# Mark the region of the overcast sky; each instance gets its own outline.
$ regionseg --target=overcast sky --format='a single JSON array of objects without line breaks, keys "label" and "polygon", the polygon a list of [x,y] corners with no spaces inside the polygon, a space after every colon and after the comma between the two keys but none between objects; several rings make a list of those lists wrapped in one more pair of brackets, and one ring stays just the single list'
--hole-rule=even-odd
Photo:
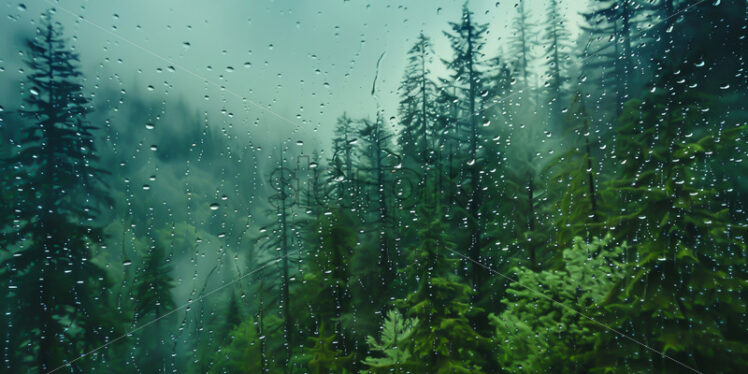
[{"label": "overcast sky", "polygon": [[[88,90],[116,88],[157,101],[183,100],[196,112],[208,112],[212,122],[218,126],[230,125],[244,134],[302,139],[327,146],[335,119],[344,111],[355,117],[374,116],[378,100],[387,117],[396,115],[398,86],[403,74],[406,53],[420,31],[433,38],[439,57],[450,58],[451,52],[442,32],[448,29],[448,22],[460,20],[462,1],[345,1],[341,0],[289,1],[242,0],[190,1],[166,0],[91,1],[69,0],[58,2],[38,0],[31,2],[6,2],[0,10],[4,15],[0,30],[11,43],[2,43],[0,64],[5,83],[22,79],[19,69],[21,40],[32,32],[41,12],[55,4],[58,21],[62,23],[75,48],[80,52]],[[473,1],[469,4],[479,22],[490,22],[486,53],[491,57],[507,44],[517,1]],[[576,25],[586,0],[561,0],[570,25]],[[526,0],[536,24],[541,25],[545,17],[544,0]],[[3,107],[15,105],[19,87],[4,86]],[[375,98],[371,93],[377,58],[383,53]],[[442,72],[438,59],[432,70]]]}]

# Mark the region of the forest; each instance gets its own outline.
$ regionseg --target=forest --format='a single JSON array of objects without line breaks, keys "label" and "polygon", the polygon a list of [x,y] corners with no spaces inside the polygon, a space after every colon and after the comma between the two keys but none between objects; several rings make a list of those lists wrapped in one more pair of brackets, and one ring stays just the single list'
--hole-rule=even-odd
[{"label": "forest", "polygon": [[[196,74],[157,49],[130,49],[120,61],[113,50],[138,43],[115,35],[142,26],[122,25],[125,15],[106,16],[113,25],[97,28],[92,11],[60,1],[5,5],[8,26],[17,30],[0,51],[0,310],[0,373],[19,373],[741,373],[748,367],[748,212],[746,35],[748,26],[748,1],[738,0],[514,0],[505,4],[474,1],[430,11],[440,31],[405,24],[407,48],[396,77],[391,76],[394,52],[372,51],[366,76],[349,67],[345,48],[329,52],[360,95],[347,101],[336,83],[320,85],[318,97],[347,104],[319,106],[328,121],[308,121],[317,105],[297,110],[278,99],[252,100],[294,90],[290,77],[266,73],[280,82],[237,81],[235,70],[270,69],[287,61],[264,60],[250,49],[251,63],[224,51],[232,65]],[[262,50],[280,54],[284,37],[267,32]],[[95,33],[108,38],[103,52],[77,46]],[[128,80],[126,73],[142,69],[164,81]],[[134,64],[127,54],[156,59],[158,69]],[[180,79],[203,85],[189,93],[172,85]],[[319,2],[310,13],[353,5]],[[406,4],[387,2],[382,11],[409,11]],[[179,46],[186,55],[200,46],[194,39]],[[493,28],[500,21],[509,33],[499,38]],[[350,11],[354,22],[377,22]]]}]

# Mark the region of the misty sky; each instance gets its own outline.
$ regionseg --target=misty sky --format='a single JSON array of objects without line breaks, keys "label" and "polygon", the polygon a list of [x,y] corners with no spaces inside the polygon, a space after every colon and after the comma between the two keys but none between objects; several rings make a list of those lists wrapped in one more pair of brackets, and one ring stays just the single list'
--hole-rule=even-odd
[{"label": "misty sky", "polygon": [[[58,19],[81,56],[87,91],[120,90],[155,101],[183,101],[196,113],[207,112],[213,125],[233,128],[239,134],[276,139],[303,139],[309,144],[327,147],[336,117],[345,111],[354,117],[374,116],[378,102],[388,118],[397,115],[397,88],[402,77],[407,52],[420,30],[433,38],[437,57],[450,58],[452,53],[442,32],[448,29],[448,22],[459,20],[462,1],[346,1],[340,0],[296,1],[179,1],[175,0],[89,1],[74,0],[57,2],[39,0],[31,2],[6,2],[0,10],[4,15],[0,28],[7,42],[0,47],[2,73],[6,82],[20,81],[22,38],[31,35],[41,12],[55,5]],[[486,53],[491,58],[502,48],[506,50],[517,1],[473,1],[469,3],[479,22],[491,22]],[[570,24],[576,25],[586,0],[567,0],[564,5]],[[545,19],[544,0],[528,0],[526,4],[538,25]],[[1,87],[5,107],[18,105],[19,85]],[[383,52],[375,96],[370,95],[377,59]],[[444,72],[438,59],[432,69],[436,73]]]}]

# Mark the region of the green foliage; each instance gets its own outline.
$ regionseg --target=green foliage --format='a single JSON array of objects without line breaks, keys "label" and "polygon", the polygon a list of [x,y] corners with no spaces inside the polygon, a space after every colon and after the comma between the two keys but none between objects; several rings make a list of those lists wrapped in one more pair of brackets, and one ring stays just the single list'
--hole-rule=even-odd
[{"label": "green foliage", "polygon": [[261,363],[260,338],[257,334],[257,330],[253,319],[249,318],[232,330],[229,334],[229,344],[215,353],[214,364],[209,373],[261,373]]},{"label": "green foliage", "polygon": [[[72,352],[83,352],[103,344],[119,327],[107,291],[110,284],[105,270],[93,259],[103,238],[98,222],[100,206],[110,201],[101,179],[105,172],[95,166],[98,160],[93,133],[97,129],[86,122],[91,105],[83,91],[77,54],[68,47],[60,24],[52,20],[52,11],[44,13],[35,37],[26,40],[26,78],[29,92],[19,113],[24,120],[20,125],[22,134],[12,154],[2,162],[3,168],[11,168],[15,180],[1,180],[13,189],[14,224],[3,231],[0,274],[0,282],[8,291],[8,305],[12,305],[13,324],[6,347],[8,364],[19,372],[33,371],[46,372],[55,369],[75,356]],[[79,371],[90,367],[90,357],[77,361],[72,370]]]},{"label": "green foliage", "polygon": [[174,281],[170,274],[173,268],[170,264],[163,247],[157,245],[152,248],[150,253],[145,256],[143,266],[140,272],[136,277],[135,289],[134,290],[136,296],[135,311],[140,318],[147,316],[152,313],[154,318],[158,318],[175,307],[171,291],[174,286]]},{"label": "green foliage", "polygon": [[351,359],[350,355],[344,355],[340,349],[332,347],[338,345],[342,342],[336,340],[335,334],[327,335],[324,334],[324,328],[320,328],[319,336],[308,339],[314,344],[305,350],[307,355],[310,359],[307,363],[310,373],[315,374],[329,373],[333,372],[338,373],[349,373]]},{"label": "green foliage", "polygon": [[[748,349],[744,334],[734,332],[747,309],[740,290],[745,288],[744,272],[734,272],[745,267],[745,256],[736,256],[736,251],[744,253],[746,225],[729,223],[728,214],[713,183],[706,183],[702,177],[710,172],[713,157],[744,137],[745,127],[711,129],[700,125],[709,121],[709,97],[677,82],[691,77],[692,67],[684,64],[663,72],[651,92],[642,99],[629,101],[620,119],[618,152],[625,162],[617,179],[612,180],[606,192],[610,209],[608,224],[616,229],[615,235],[632,243],[634,266],[630,275],[618,288],[622,291],[611,297],[609,308],[615,311],[619,321],[627,321],[632,329],[644,332],[645,339],[653,348],[686,365],[702,369],[718,363],[726,370],[736,370],[746,362],[733,355],[745,357]],[[653,370],[658,372],[678,369],[683,366],[632,345],[629,356],[638,357],[634,364],[643,371],[650,367],[649,359],[653,360]]]},{"label": "green foliage", "polygon": [[544,170],[555,188],[551,188],[549,193],[554,201],[554,207],[557,212],[554,218],[555,233],[554,238],[554,247],[561,248],[578,236],[589,239],[598,233],[601,219],[598,207],[599,201],[597,182],[597,164],[591,148],[597,143],[591,139],[591,132],[590,115],[586,107],[584,95],[578,91],[572,100],[566,120],[566,128],[563,138],[565,145],[565,151],[553,159]]},{"label": "green foliage", "polygon": [[144,330],[138,340],[143,341],[139,345],[138,353],[139,369],[157,374],[163,372],[168,354],[165,350],[169,348],[165,341],[165,332],[163,328],[164,324],[173,325],[175,318],[161,318],[176,307],[171,292],[174,287],[174,280],[170,275],[172,268],[162,246],[152,246],[150,253],[145,256],[143,266],[140,272],[136,275],[134,288],[135,300],[134,310],[137,321],[144,323],[155,322],[150,329]]},{"label": "green foliage", "polygon": [[443,222],[438,206],[421,205],[417,225],[419,241],[415,247],[410,249],[413,255],[411,264],[406,270],[409,275],[415,277],[419,288],[397,304],[407,310],[407,315],[422,322],[416,325],[412,333],[412,339],[408,346],[412,353],[412,365],[423,371],[435,373],[481,373],[481,359],[479,352],[488,340],[472,327],[468,318],[479,311],[469,304],[470,287],[460,282],[454,272],[457,259],[447,258],[454,245],[446,237],[446,226]]},{"label": "green foliage", "polygon": [[379,357],[368,357],[362,362],[369,368],[362,373],[404,373],[408,372],[408,365],[413,363],[411,361],[412,354],[408,348],[408,344],[415,329],[419,322],[418,318],[405,318],[398,310],[394,309],[388,312],[381,329],[381,338],[379,341],[372,336],[367,336],[367,341],[370,351],[375,352]]},{"label": "green foliage", "polygon": [[553,270],[534,271],[524,267],[516,268],[517,276],[506,292],[508,296],[502,301],[507,310],[498,315],[491,314],[492,323],[497,328],[494,343],[498,351],[498,359],[506,372],[548,372],[581,373],[588,372],[592,366],[589,361],[595,358],[588,353],[595,349],[596,336],[600,333],[601,327],[592,323],[586,316],[595,319],[601,318],[603,311],[600,305],[612,288],[624,275],[622,256],[626,246],[614,246],[612,236],[608,235],[602,239],[595,238],[589,245],[581,238],[575,238],[572,247],[563,250],[563,260],[560,268]]}]

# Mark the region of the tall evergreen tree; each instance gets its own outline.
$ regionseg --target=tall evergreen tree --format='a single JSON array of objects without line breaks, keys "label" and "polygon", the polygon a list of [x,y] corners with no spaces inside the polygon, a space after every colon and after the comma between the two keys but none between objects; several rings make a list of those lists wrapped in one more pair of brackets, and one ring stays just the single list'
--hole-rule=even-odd
[{"label": "tall evergreen tree", "polygon": [[565,101],[562,87],[567,79],[566,72],[564,66],[569,58],[567,49],[569,35],[565,19],[560,12],[559,0],[550,0],[547,4],[547,11],[544,37],[546,45],[545,51],[549,78],[547,85],[548,89],[548,96],[551,103],[550,108],[551,124],[555,124],[554,129],[558,129],[559,125],[563,123],[562,114],[562,105]]},{"label": "tall evergreen tree", "polygon": [[134,288],[135,298],[135,312],[137,319],[143,323],[154,321],[153,328],[146,331],[144,335],[140,337],[138,367],[141,370],[154,373],[161,373],[167,371],[166,352],[164,352],[165,340],[165,332],[163,328],[163,317],[176,307],[171,292],[174,287],[174,280],[170,274],[173,269],[162,246],[156,244],[145,257],[141,273],[137,275]]},{"label": "tall evergreen tree", "polygon": [[653,89],[641,100],[630,100],[619,120],[617,155],[623,165],[620,172],[605,191],[606,200],[617,203],[608,207],[608,222],[618,237],[629,240],[635,252],[629,254],[635,266],[611,298],[611,309],[623,311],[617,317],[652,348],[668,355],[653,354],[636,345],[618,352],[628,355],[618,358],[637,369],[660,373],[681,370],[684,364],[702,372],[718,365],[726,371],[737,372],[746,365],[748,346],[744,329],[738,327],[745,319],[746,307],[742,290],[745,279],[734,269],[744,269],[746,245],[744,239],[747,226],[728,222],[729,211],[715,187],[700,177],[711,172],[713,155],[722,152],[745,136],[745,126],[726,128],[711,126],[711,97],[681,82],[694,78],[694,64],[681,63],[665,71],[652,85]]},{"label": "tall evergreen tree", "polygon": [[[463,116],[457,121],[465,124],[467,135],[467,144],[465,166],[468,170],[469,191],[466,209],[469,239],[468,250],[470,258],[481,261],[481,227],[479,209],[481,205],[481,166],[479,150],[480,146],[479,121],[483,118],[479,110],[481,106],[480,101],[484,93],[488,93],[488,88],[484,86],[484,68],[482,62],[482,50],[485,44],[485,35],[488,25],[476,23],[473,19],[473,14],[465,4],[462,11],[462,17],[460,22],[450,22],[452,33],[445,32],[454,53],[454,58],[450,61],[444,61],[450,71],[452,79],[460,90],[460,99],[464,102],[462,110]],[[474,289],[478,289],[486,277],[485,270],[471,262],[470,278]],[[457,136],[462,135],[456,131]]]},{"label": "tall evergreen tree", "polygon": [[594,161],[593,146],[596,142],[592,138],[591,120],[582,93],[578,92],[572,101],[566,120],[566,130],[561,137],[565,151],[559,155],[547,166],[545,171],[549,176],[552,186],[558,186],[550,192],[555,195],[554,201],[557,212],[554,222],[556,228],[555,243],[556,248],[563,248],[568,245],[573,238],[578,236],[588,239],[599,233],[600,223],[598,182],[599,174],[598,165]]},{"label": "tall evergreen tree", "polygon": [[340,205],[351,209],[355,209],[357,202],[355,202],[356,190],[356,179],[354,174],[355,156],[355,145],[357,141],[355,130],[355,124],[354,120],[344,113],[337,121],[337,125],[334,132],[333,145],[333,154],[330,161],[331,171],[331,178],[336,182],[337,188],[337,193],[336,195]]},{"label": "tall evergreen tree", "polygon": [[292,248],[292,234],[295,230],[292,219],[294,203],[291,177],[291,171],[285,167],[286,161],[284,154],[284,147],[281,143],[280,150],[280,157],[277,168],[273,171],[270,177],[271,188],[278,193],[271,197],[271,201],[275,208],[276,221],[274,225],[273,233],[264,244],[266,250],[272,253],[278,253],[280,257],[279,307],[282,316],[284,341],[283,347],[285,351],[281,364],[289,373],[291,362],[291,358],[297,330],[295,326],[291,309],[290,286],[291,271],[290,259]]},{"label": "tall evergreen tree", "polygon": [[603,88],[611,87],[616,97],[616,115],[620,114],[625,103],[633,92],[634,57],[634,30],[643,10],[634,0],[593,0],[590,12],[581,13],[587,24],[581,28],[599,43],[592,43],[593,50],[585,50],[583,68],[590,72],[600,72],[598,84]]},{"label": "tall evergreen tree", "polygon": [[530,84],[529,79],[530,61],[533,57],[532,49],[533,45],[530,39],[534,32],[534,25],[530,20],[531,17],[529,11],[525,6],[524,0],[519,0],[516,6],[517,12],[513,25],[513,32],[511,41],[512,53],[518,59],[515,61],[517,74],[522,78],[523,89],[527,89]]},{"label": "tall evergreen tree", "polygon": [[374,234],[374,241],[378,250],[379,277],[383,287],[391,283],[395,275],[395,255],[393,251],[392,212],[390,212],[391,172],[395,166],[392,148],[390,144],[392,135],[386,128],[383,118],[378,114],[376,121],[363,120],[359,133],[362,140],[361,155],[358,169],[362,175],[362,182],[369,187],[364,195],[370,206],[366,210],[371,213],[372,219],[366,224]]},{"label": "tall evergreen tree", "polygon": [[430,168],[435,156],[432,154],[435,116],[434,109],[434,102],[436,98],[436,86],[430,77],[431,72],[429,66],[432,62],[434,52],[431,40],[422,33],[420,33],[415,43],[408,52],[408,63],[400,88],[401,99],[400,104],[400,114],[402,127],[399,140],[400,145],[402,149],[403,167],[425,173],[421,168]]},{"label": "tall evergreen tree", "polygon": [[[11,229],[13,242],[3,248],[10,256],[4,256],[0,275],[11,289],[15,317],[12,335],[18,338],[9,342],[10,369],[19,372],[32,371],[47,372],[77,358],[79,354],[104,342],[114,331],[113,313],[109,306],[106,275],[103,269],[93,261],[93,249],[102,238],[97,222],[99,204],[108,202],[100,179],[104,172],[96,168],[97,154],[93,133],[96,129],[85,121],[91,107],[80,83],[82,75],[77,65],[80,57],[67,46],[61,25],[52,20],[50,12],[46,12],[34,38],[26,40],[28,69],[25,102],[20,114],[27,119],[17,152],[4,163],[20,175],[14,182],[16,191],[23,191],[13,203],[16,223]],[[72,364],[71,370],[78,373],[85,369],[87,358]]]},{"label": "tall evergreen tree", "polygon": [[399,303],[406,310],[408,316],[419,321],[410,333],[410,339],[402,345],[414,356],[403,366],[416,368],[418,372],[443,373],[482,373],[483,363],[480,355],[486,349],[487,339],[472,327],[469,321],[470,314],[476,312],[470,305],[470,287],[460,282],[454,273],[458,260],[449,257],[454,245],[446,237],[447,226],[444,222],[438,203],[425,203],[420,206],[416,228],[420,241],[409,251],[414,259],[405,271],[417,281],[417,290]]}]

